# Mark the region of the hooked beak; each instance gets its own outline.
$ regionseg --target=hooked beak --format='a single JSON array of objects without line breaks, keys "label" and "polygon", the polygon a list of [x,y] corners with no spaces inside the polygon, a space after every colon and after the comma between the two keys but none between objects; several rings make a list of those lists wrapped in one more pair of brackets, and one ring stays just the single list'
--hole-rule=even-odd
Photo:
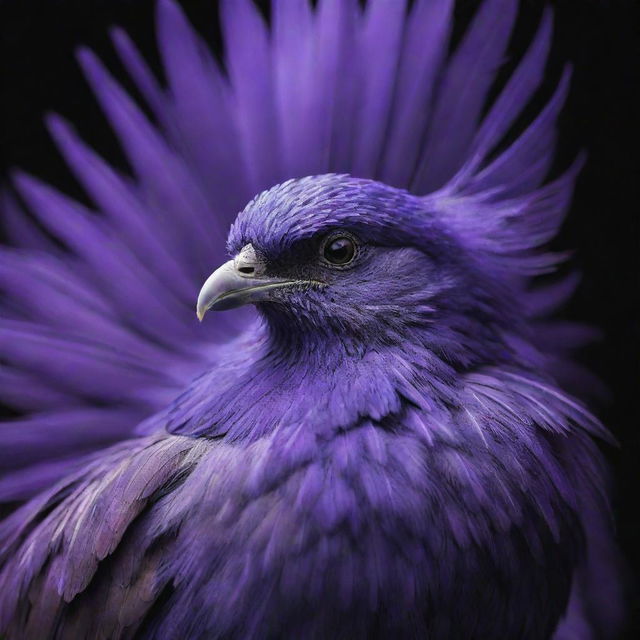
[{"label": "hooked beak", "polygon": [[306,284],[302,281],[264,276],[264,266],[257,256],[251,244],[247,244],[236,257],[221,266],[208,277],[199,293],[196,310],[198,319],[202,321],[207,311],[212,310],[219,311],[231,309],[247,304],[269,300],[273,290],[282,288],[297,284]]}]

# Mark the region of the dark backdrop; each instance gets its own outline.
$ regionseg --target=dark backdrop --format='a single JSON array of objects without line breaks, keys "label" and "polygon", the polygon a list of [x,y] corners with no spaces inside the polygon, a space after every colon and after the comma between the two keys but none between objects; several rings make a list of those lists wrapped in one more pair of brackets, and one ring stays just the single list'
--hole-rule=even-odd
[{"label": "dark backdrop", "polygon": [[[639,343],[639,202],[637,165],[640,63],[640,4],[635,0],[555,0],[556,30],[548,78],[554,80],[565,60],[574,63],[572,90],[562,119],[558,164],[566,164],[580,148],[586,148],[590,158],[579,180],[572,208],[557,245],[576,249],[575,263],[584,273],[582,284],[566,313],[568,317],[589,322],[603,329],[604,339],[586,350],[582,357],[612,390],[612,401],[598,408],[599,415],[620,440],[620,449],[606,451],[616,474],[616,509],[619,533],[631,574],[637,576],[640,563],[640,518],[638,511],[640,480]],[[1,84],[1,181],[6,182],[9,169],[15,165],[44,178],[76,197],[83,197],[54,149],[40,120],[48,109],[60,112],[77,125],[80,133],[110,161],[124,163],[119,151],[74,61],[73,50],[81,42],[93,48],[131,91],[110,45],[106,29],[116,23],[126,28],[159,73],[153,33],[153,0],[0,0]],[[194,22],[219,53],[220,39],[214,0],[180,0]],[[543,0],[523,0],[520,19],[511,46],[515,55],[523,49],[539,17]],[[478,4],[477,0],[458,0],[456,37]],[[633,621],[628,638],[640,638],[640,600],[633,596]]]}]

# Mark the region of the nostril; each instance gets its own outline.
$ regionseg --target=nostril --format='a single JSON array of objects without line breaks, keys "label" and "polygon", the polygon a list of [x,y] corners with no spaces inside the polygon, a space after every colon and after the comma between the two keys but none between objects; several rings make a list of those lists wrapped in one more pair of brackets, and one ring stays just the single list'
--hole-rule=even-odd
[{"label": "nostril", "polygon": [[244,274],[250,275],[254,274],[255,270],[256,269],[252,266],[242,266],[238,268],[238,271]]}]

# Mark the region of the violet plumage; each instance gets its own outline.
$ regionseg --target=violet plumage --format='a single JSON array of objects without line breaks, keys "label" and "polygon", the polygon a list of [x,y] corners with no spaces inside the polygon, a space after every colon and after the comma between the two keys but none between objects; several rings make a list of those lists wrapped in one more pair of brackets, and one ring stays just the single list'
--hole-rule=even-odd
[{"label": "violet plumage", "polygon": [[622,615],[605,464],[596,444],[609,433],[570,392],[579,393],[593,381],[569,357],[589,332],[550,317],[572,292],[573,278],[542,289],[534,281],[564,258],[546,250],[563,219],[581,160],[548,182],[557,119],[569,84],[568,70],[543,110],[508,145],[504,142],[541,83],[551,38],[551,14],[546,11],[531,45],[494,100],[487,104],[518,10],[514,0],[484,0],[460,43],[449,53],[453,0],[401,2],[337,0],[274,2],[269,27],[250,0],[222,1],[226,75],[171,0],[158,1],[158,38],[168,85],[162,88],[124,32],[113,31],[115,47],[155,117],[151,122],[88,50],[79,51],[80,63],[125,152],[135,179],[122,175],[90,150],[59,116],[48,117],[51,134],[98,211],[90,210],[30,176],[17,173],[14,184],[36,221],[10,195],[3,198],[7,230],[15,246],[0,252],[0,285],[7,296],[0,324],[2,399],[26,415],[2,425],[0,500],[24,502],[0,524],[0,629],[11,638],[556,638],[613,638]]}]

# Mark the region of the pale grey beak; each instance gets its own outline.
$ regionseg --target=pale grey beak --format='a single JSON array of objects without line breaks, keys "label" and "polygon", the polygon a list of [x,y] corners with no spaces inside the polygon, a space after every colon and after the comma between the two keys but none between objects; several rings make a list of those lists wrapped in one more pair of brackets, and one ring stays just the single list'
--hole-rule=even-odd
[{"label": "pale grey beak", "polygon": [[273,290],[301,283],[301,281],[269,277],[264,275],[264,265],[257,255],[251,244],[247,244],[233,260],[228,261],[211,274],[205,282],[198,296],[196,312],[200,322],[208,310],[220,311],[235,308],[246,304],[269,300]]}]

